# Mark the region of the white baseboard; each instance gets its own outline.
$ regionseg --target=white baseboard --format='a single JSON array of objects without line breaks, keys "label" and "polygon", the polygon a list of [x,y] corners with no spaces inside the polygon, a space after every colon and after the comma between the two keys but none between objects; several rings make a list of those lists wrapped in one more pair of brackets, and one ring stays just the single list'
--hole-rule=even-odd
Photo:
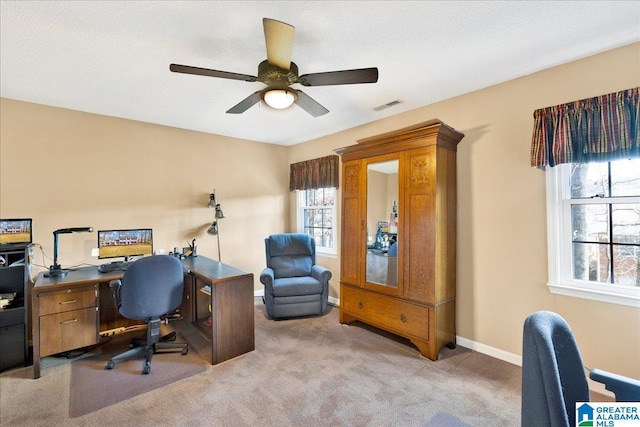
[{"label": "white baseboard", "polygon": [[498,359],[518,366],[522,366],[522,356],[511,353],[480,343],[468,339],[460,336],[456,336],[456,344],[461,346]]},{"label": "white baseboard", "polygon": [[[456,336],[456,343],[461,346],[498,359],[514,364],[518,366],[522,366],[522,356],[511,353],[480,343],[468,339],[460,336]],[[338,307],[340,306],[340,300],[337,298],[329,296],[328,300],[329,304]],[[254,296],[259,297],[264,296],[264,290],[254,291]]]}]

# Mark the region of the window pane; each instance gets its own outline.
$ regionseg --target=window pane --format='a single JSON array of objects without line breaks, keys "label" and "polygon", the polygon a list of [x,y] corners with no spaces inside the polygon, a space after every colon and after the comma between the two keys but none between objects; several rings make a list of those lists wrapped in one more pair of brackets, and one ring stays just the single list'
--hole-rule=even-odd
[{"label": "window pane", "polygon": [[581,205],[571,205],[572,229],[572,237],[573,241],[591,242],[609,242],[609,231],[608,204],[583,204]]},{"label": "window pane", "polygon": [[332,236],[332,232],[330,229],[326,229],[324,230],[323,239],[323,245],[321,246],[332,247],[333,247]]},{"label": "window pane", "polygon": [[328,188],[330,189],[325,189],[325,199],[324,201],[326,206],[334,206],[335,204],[335,188]]},{"label": "window pane", "polygon": [[323,212],[323,226],[326,228],[332,228],[333,224],[332,223],[332,214],[331,209],[324,209]]},{"label": "window pane", "polygon": [[306,196],[306,206],[312,206],[316,203],[314,203],[315,195],[315,190],[308,190],[305,192]]},{"label": "window pane", "polygon": [[316,209],[314,213],[314,227],[318,228],[322,228],[324,227],[323,220],[323,210],[321,209]]},{"label": "window pane", "polygon": [[313,210],[307,209],[306,208],[303,212],[303,216],[304,220],[303,225],[304,223],[305,230],[312,226],[313,222]]},{"label": "window pane", "polygon": [[586,164],[571,164],[571,198],[589,198],[599,195],[602,197],[609,197],[608,170],[608,163],[590,163]]},{"label": "window pane", "polygon": [[605,282],[609,282],[610,274],[609,268],[610,262],[609,250],[610,246],[605,244],[577,243],[573,242],[573,261],[574,279],[579,280]]},{"label": "window pane", "polygon": [[640,159],[632,159],[630,160],[622,160],[614,162],[611,162],[611,175],[612,187],[611,192],[612,197],[639,196],[640,194]]},{"label": "window pane", "polygon": [[614,280],[616,284],[631,286],[640,286],[640,277],[638,273],[640,260],[640,248],[636,246],[622,245],[614,245],[613,249],[614,253],[613,265],[614,271]]},{"label": "window pane", "polygon": [[333,217],[335,214],[335,188],[325,188],[327,189],[306,190],[300,199],[302,216],[302,232],[306,233],[312,236],[316,239],[316,247],[333,248],[334,240]]},{"label": "window pane", "polygon": [[613,238],[613,242],[618,243],[627,243],[640,244],[640,203],[635,203],[633,204],[616,204],[612,206]]}]

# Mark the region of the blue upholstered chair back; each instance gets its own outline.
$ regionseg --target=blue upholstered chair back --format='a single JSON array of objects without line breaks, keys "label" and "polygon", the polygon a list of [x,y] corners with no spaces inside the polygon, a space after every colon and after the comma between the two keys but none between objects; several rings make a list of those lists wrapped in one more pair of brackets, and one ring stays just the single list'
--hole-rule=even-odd
[{"label": "blue upholstered chair back", "polygon": [[157,255],[139,259],[131,264],[126,271],[121,282],[120,293],[120,305],[118,309],[123,316],[130,319],[150,319],[172,312],[178,308],[182,301],[184,286],[184,274],[182,264],[177,258],[169,255]]},{"label": "blue upholstered chair back", "polygon": [[581,355],[573,334],[567,322],[558,314],[546,311],[541,311],[530,315],[525,321],[523,335],[522,392],[521,422],[523,427],[530,426],[571,427],[575,426],[575,410],[576,402],[586,402],[590,400],[588,385]]},{"label": "blue upholstered chair back", "polygon": [[280,234],[272,235],[265,239],[266,259],[266,265],[274,270],[274,275],[276,279],[280,278],[293,277],[310,276],[313,265],[315,265],[315,242],[313,238],[307,234],[297,233],[292,233],[288,234]]}]

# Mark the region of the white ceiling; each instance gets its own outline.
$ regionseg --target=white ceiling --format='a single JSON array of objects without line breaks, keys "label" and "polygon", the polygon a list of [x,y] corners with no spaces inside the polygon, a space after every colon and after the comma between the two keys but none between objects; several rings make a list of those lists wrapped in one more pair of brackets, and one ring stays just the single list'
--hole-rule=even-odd
[{"label": "white ceiling", "polygon": [[[292,145],[390,116],[640,40],[640,1],[287,1],[5,1],[0,1],[0,93],[2,97],[275,144]],[[278,112],[258,103],[241,115],[231,115],[224,112],[252,93],[263,88],[263,84],[169,72],[170,62],[257,76],[257,65],[266,58],[262,20],[263,16],[296,26],[293,59],[302,74],[357,68],[379,67],[379,80],[376,84],[312,87],[297,86],[331,112],[315,119],[297,106]],[[396,100],[402,103],[377,112],[374,108]]]}]

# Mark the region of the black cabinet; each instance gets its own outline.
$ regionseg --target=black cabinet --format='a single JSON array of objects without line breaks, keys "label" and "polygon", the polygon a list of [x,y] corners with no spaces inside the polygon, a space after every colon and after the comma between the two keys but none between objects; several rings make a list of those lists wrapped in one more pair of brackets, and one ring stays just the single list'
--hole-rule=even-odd
[{"label": "black cabinet", "polygon": [[27,267],[28,263],[28,251],[26,246],[12,249],[0,249],[0,300],[0,371],[16,367],[28,365],[28,293],[27,289],[28,275]]}]

